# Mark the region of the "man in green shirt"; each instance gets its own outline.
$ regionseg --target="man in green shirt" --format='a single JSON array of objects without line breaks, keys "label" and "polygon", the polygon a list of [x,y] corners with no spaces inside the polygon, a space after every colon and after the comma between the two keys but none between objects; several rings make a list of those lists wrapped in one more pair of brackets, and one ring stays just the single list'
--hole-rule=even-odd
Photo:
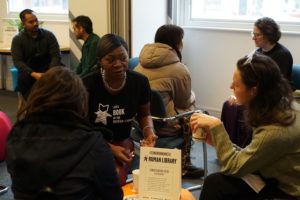
[{"label": "man in green shirt", "polygon": [[75,34],[76,38],[76,39],[80,39],[84,40],[84,43],[81,50],[82,54],[81,60],[76,69],[76,73],[81,77],[83,77],[92,71],[95,66],[96,69],[96,64],[97,60],[96,55],[96,50],[98,42],[100,38],[99,36],[94,33],[93,34],[93,29],[92,22],[90,18],[86,16],[81,15],[76,17],[76,18],[72,20],[73,33]]}]

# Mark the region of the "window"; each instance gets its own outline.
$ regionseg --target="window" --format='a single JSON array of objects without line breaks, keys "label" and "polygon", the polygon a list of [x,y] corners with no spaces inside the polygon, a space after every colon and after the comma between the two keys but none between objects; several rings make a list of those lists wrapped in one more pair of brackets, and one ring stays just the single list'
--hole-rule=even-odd
[{"label": "window", "polygon": [[68,11],[68,0],[21,0],[23,1],[17,0],[7,0],[7,16],[10,17],[14,17],[18,15],[20,11],[21,11],[26,8],[32,9],[33,10],[39,14],[39,17],[43,18],[52,19],[67,19]]},{"label": "window", "polygon": [[179,0],[179,19],[180,25],[187,26],[193,26],[205,28],[235,29],[243,29],[247,30],[251,29],[254,21],[263,16],[267,16],[272,18],[280,24],[282,31],[289,32],[295,32],[300,33],[300,0],[187,0]]}]

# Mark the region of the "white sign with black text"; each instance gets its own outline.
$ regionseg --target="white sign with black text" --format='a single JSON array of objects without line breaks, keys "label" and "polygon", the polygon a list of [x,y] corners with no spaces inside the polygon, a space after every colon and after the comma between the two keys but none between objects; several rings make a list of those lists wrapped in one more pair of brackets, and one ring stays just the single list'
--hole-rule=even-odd
[{"label": "white sign with black text", "polygon": [[181,150],[175,149],[154,148],[148,147],[141,147],[140,156],[139,186],[139,200],[179,200],[181,191]]}]

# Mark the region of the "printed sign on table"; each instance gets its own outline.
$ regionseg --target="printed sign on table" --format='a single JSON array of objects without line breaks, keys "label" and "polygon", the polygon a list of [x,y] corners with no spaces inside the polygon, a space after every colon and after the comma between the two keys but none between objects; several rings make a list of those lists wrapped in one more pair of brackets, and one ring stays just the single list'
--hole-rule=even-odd
[{"label": "printed sign on table", "polygon": [[141,147],[140,156],[140,162],[139,185],[139,200],[176,200],[180,198],[181,186],[181,150],[175,149],[154,148],[148,147]]}]

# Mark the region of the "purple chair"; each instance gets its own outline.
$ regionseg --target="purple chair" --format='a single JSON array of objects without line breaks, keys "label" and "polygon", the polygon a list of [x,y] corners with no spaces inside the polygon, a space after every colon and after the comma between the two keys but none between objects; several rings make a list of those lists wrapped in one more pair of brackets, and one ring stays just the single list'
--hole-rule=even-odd
[{"label": "purple chair", "polygon": [[224,102],[221,115],[221,121],[222,121],[227,132],[232,142],[241,147],[244,147],[250,143],[252,138],[252,130],[250,127],[246,127],[244,120],[244,114],[243,116],[244,108],[244,107],[240,105],[230,105],[229,101],[228,100]]}]

